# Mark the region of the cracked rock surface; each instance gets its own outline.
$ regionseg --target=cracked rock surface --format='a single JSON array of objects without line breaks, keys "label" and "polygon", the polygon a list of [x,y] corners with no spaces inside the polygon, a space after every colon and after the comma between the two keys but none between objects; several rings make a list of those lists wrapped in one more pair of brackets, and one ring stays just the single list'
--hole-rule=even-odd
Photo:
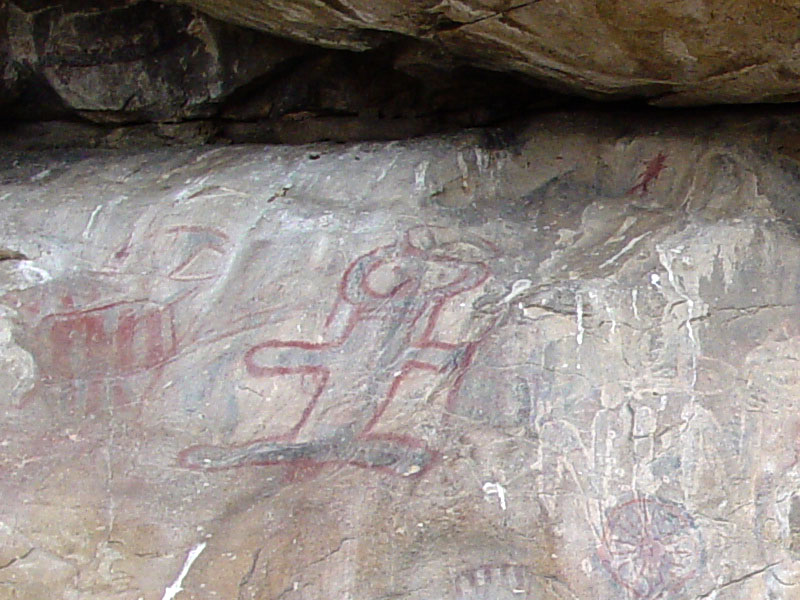
[{"label": "cracked rock surface", "polygon": [[385,40],[372,51],[360,52],[320,48],[217,20],[187,6],[168,5],[147,0],[73,0],[55,3],[50,0],[14,0],[0,5],[0,143],[26,144],[30,147],[118,147],[165,145],[219,141],[277,143],[395,139],[495,123],[510,116],[564,101],[560,96],[516,75],[484,70],[458,61],[433,45],[399,39]]},{"label": "cracked rock surface", "polygon": [[218,17],[317,44],[358,49],[373,47],[394,34],[433,41],[448,51],[496,69],[518,71],[550,82],[560,89],[603,97],[647,97],[661,105],[796,101],[798,90],[798,4],[790,0],[626,0],[384,0],[181,0]]},{"label": "cracked rock surface", "polygon": [[339,145],[206,147],[128,152],[89,150],[0,155],[0,570],[0,598],[89,600],[181,598],[270,599],[574,599],[797,598],[800,577],[800,485],[798,395],[800,254],[798,205],[800,124],[790,116],[754,117],[739,113],[647,123],[586,114],[557,114],[511,127],[403,142]]},{"label": "cracked rock surface", "polygon": [[102,3],[84,0],[55,3],[41,0],[19,0],[0,5],[0,55],[4,65],[0,102],[9,103],[12,117],[46,119],[64,115],[68,110],[99,123],[113,123],[197,119],[214,114],[215,106],[240,87],[265,74],[300,52],[297,45],[218,21],[181,6],[167,6],[146,0],[130,2],[115,0]]}]

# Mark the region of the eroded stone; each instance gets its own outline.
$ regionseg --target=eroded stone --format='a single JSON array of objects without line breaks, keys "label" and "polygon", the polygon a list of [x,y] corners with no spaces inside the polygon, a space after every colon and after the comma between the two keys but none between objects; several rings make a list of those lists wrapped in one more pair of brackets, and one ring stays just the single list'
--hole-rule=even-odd
[{"label": "eroded stone", "polygon": [[1,42],[0,53],[6,56],[3,85],[10,88],[0,99],[11,103],[12,115],[28,118],[50,118],[75,112],[93,121],[114,123],[194,119],[215,114],[216,105],[242,86],[263,75],[301,52],[301,46],[217,21],[187,8],[146,1],[87,2],[82,0],[59,3],[19,0],[0,7]]},{"label": "eroded stone", "polygon": [[788,0],[766,3],[756,0],[685,0],[678,2],[561,0],[557,1],[467,0],[386,1],[352,0],[321,2],[310,0],[255,2],[244,0],[180,0],[226,20],[315,43],[358,49],[376,46],[393,34],[433,40],[454,54],[497,69],[518,71],[547,81],[561,89],[608,97],[648,97],[662,105],[794,101],[797,97],[797,6]]},{"label": "eroded stone", "polygon": [[240,146],[151,151],[4,154],[0,166],[1,246],[20,251],[28,260],[0,260],[0,366],[1,446],[0,587],[8,597],[155,598],[182,587],[187,597],[258,598],[582,598],[791,597],[797,575],[797,414],[798,304],[797,163],[785,141],[797,125],[788,117],[649,125],[581,115],[555,115],[521,127],[400,143],[287,147]]}]

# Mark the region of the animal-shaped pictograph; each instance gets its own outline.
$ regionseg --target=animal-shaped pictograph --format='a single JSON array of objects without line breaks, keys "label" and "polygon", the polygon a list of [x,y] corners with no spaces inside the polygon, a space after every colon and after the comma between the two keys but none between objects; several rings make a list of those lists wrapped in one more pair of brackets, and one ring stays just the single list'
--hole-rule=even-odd
[{"label": "animal-shaped pictograph", "polygon": [[[50,405],[59,405],[61,413],[74,414],[76,419],[93,418],[110,411],[123,412],[133,418],[158,383],[163,368],[195,340],[198,314],[187,308],[208,289],[219,276],[219,265],[231,248],[227,235],[216,229],[195,225],[161,226],[149,224],[138,243],[129,239],[111,255],[101,269],[49,282],[3,299],[18,308],[26,327],[21,329],[20,342],[34,356],[39,374],[36,387],[21,400],[17,407],[23,409],[46,396]],[[165,249],[162,255],[150,249],[150,245]]]}]

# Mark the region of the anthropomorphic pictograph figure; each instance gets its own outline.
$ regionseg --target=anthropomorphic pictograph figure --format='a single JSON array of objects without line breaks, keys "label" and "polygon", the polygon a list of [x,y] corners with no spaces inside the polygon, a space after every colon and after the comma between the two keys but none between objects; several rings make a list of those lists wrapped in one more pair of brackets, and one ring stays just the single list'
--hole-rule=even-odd
[{"label": "anthropomorphic pictograph figure", "polygon": [[236,445],[200,445],[185,449],[180,458],[183,465],[194,469],[215,470],[255,465],[344,463],[383,469],[401,475],[412,475],[428,468],[435,454],[420,440],[401,434],[378,433],[374,430],[404,382],[413,372],[426,371],[446,381],[448,402],[457,394],[461,379],[470,366],[476,349],[488,328],[485,323],[479,333],[471,333],[468,341],[441,341],[437,336],[437,325],[446,306],[458,296],[477,289],[489,278],[489,269],[481,259],[461,257],[466,246],[471,246],[474,254],[493,252],[489,242],[447,241],[442,229],[420,227],[408,231],[401,241],[376,248],[353,261],[344,272],[339,283],[335,303],[325,322],[324,341],[268,339],[250,348],[243,358],[249,376],[261,378],[301,375],[312,379],[313,389],[305,409],[288,431]]}]

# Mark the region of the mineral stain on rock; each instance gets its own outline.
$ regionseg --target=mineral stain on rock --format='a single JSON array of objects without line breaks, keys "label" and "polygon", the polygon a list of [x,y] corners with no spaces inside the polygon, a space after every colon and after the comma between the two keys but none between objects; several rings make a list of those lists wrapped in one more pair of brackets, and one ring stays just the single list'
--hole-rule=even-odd
[{"label": "mineral stain on rock", "polygon": [[[224,146],[130,152],[2,154],[3,248],[47,248],[35,261],[9,257],[0,269],[0,448],[0,487],[6,510],[0,524],[0,579],[20,599],[40,598],[47,587],[92,598],[161,597],[170,590],[197,597],[310,599],[324,597],[572,600],[576,598],[669,600],[708,596],[791,598],[798,569],[798,396],[800,253],[792,205],[800,174],[772,148],[769,133],[787,121],[663,122],[657,135],[646,121],[556,113],[498,131],[386,143],[302,147]],[[456,203],[438,203],[431,196],[451,182],[461,190]],[[205,550],[177,584],[190,550]],[[46,183],[29,177],[44,164],[50,169]],[[48,276],[24,278],[26,266]]]}]

